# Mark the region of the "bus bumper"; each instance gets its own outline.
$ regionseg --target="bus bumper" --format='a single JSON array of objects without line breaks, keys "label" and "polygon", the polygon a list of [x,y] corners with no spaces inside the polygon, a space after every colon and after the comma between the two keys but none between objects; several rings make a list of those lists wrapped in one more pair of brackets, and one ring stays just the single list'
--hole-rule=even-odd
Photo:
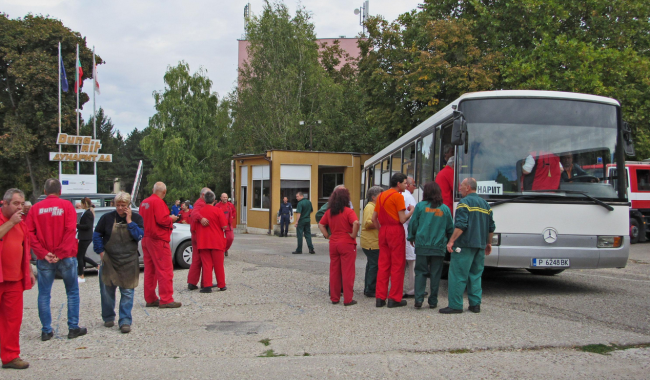
[{"label": "bus bumper", "polygon": [[[559,235],[556,242],[548,245],[540,234],[513,234],[501,233],[501,241],[499,246],[493,249],[497,255],[486,256],[485,265],[506,268],[556,269],[585,269],[608,268],[622,268],[626,266],[629,257],[630,243],[629,236],[624,236],[622,246],[618,248],[597,248],[597,236],[571,235]],[[533,259],[569,259],[569,267],[545,267],[533,266]]]}]

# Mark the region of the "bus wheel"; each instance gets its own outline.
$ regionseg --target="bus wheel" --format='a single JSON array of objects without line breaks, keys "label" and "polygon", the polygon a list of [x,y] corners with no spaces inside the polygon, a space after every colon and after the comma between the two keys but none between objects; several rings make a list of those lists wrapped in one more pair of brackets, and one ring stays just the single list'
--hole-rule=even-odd
[{"label": "bus wheel", "polygon": [[639,227],[639,222],[635,219],[631,218],[633,219],[630,219],[630,228],[629,232],[630,236],[630,240],[631,244],[635,244],[638,243],[639,239],[640,228]]},{"label": "bus wheel", "polygon": [[537,275],[552,276],[560,273],[564,271],[564,269],[525,269],[532,274]]}]

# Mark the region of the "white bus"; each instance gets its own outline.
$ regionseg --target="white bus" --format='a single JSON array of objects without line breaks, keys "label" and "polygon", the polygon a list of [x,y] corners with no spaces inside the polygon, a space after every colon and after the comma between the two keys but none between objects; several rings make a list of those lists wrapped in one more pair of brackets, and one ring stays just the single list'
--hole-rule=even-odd
[{"label": "white bus", "polygon": [[[613,177],[609,173],[625,173],[625,154],[634,154],[628,126],[622,121],[620,105],[615,99],[583,94],[545,91],[491,91],[465,94],[365,162],[362,189],[377,185],[388,188],[390,176],[398,171],[414,177],[418,187],[414,195],[420,201],[424,184],[433,180],[451,155],[455,155],[454,174],[454,208],[460,199],[459,184],[464,178],[473,177],[478,181],[478,193],[491,204],[496,225],[492,254],[485,258],[485,266],[512,268],[524,268],[534,274],[553,275],[566,269],[607,268],[625,268],[629,253],[629,207],[624,180]],[[603,172],[595,175],[584,172],[581,166],[600,167]],[[615,165],[618,170],[605,173],[608,164]]]}]

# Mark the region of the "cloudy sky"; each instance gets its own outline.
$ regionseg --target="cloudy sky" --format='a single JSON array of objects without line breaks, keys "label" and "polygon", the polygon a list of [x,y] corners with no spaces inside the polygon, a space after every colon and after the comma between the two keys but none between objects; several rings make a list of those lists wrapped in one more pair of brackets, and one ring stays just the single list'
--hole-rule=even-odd
[{"label": "cloudy sky", "polygon": [[[243,8],[248,1],[198,0],[175,1],[167,0],[119,0],[103,1],[71,0],[3,0],[0,10],[13,18],[22,17],[29,13],[45,15],[61,20],[65,26],[86,36],[88,47],[95,46],[97,52],[107,63],[98,67],[98,77],[102,93],[97,96],[97,108],[102,107],[118,129],[126,134],[135,128],[141,129],[147,126],[149,117],[154,113],[152,91],[163,90],[163,75],[168,65],[175,65],[181,60],[188,62],[193,72],[201,66],[206,68],[214,89],[221,97],[233,90],[237,75],[237,41],[244,32]],[[362,5],[362,0],[349,1],[341,0],[304,0],[300,2],[285,0],[293,14],[300,3],[313,15],[313,20],[318,38],[354,37],[361,32],[359,17],[354,15],[354,9]],[[393,20],[400,14],[415,9],[421,0],[370,0],[369,9],[371,15],[382,15],[385,19]],[[253,14],[261,14],[264,0],[250,0]],[[92,113],[92,101],[85,105],[82,115],[87,119]],[[89,93],[92,81],[87,79],[83,90]]]}]

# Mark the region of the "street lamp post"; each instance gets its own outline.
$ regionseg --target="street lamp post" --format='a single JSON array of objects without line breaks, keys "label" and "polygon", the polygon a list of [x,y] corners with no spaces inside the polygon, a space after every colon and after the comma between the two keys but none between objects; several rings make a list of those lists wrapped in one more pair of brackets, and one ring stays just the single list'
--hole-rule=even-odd
[{"label": "street lamp post", "polygon": [[[313,150],[313,143],[312,124],[309,124],[310,138],[310,150]],[[299,125],[303,126],[305,125],[305,121],[301,121],[303,120],[299,121]],[[317,120],[316,123],[320,125],[322,122],[321,120]]]}]

